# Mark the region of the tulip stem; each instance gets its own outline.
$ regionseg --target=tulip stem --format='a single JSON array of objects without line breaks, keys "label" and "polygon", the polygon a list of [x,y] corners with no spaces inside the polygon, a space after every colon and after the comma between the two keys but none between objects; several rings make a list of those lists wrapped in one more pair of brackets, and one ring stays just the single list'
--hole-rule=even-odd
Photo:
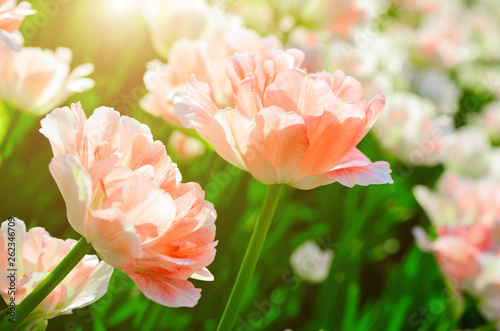
[{"label": "tulip stem", "polygon": [[282,184],[277,185],[271,185],[268,190],[252,235],[241,266],[238,273],[237,278],[217,329],[219,331],[227,331],[231,330],[238,314],[242,301],[251,278],[254,271],[274,214],[278,203],[279,198],[283,188]]},{"label": "tulip stem", "polygon": [[10,137],[13,132],[14,132],[14,128],[20,117],[20,112],[16,111],[11,111],[7,105],[0,100],[0,117],[8,117],[8,122],[7,127],[3,136],[0,136],[0,164],[4,163],[5,154],[4,150],[7,144],[7,141]]},{"label": "tulip stem", "polygon": [[92,245],[88,243],[86,239],[83,236],[72,249],[64,258],[36,287],[15,309],[15,315],[7,313],[0,322],[0,330],[12,329],[13,323],[9,319],[13,317],[15,320],[15,325],[17,329],[21,329],[22,322],[58,285],[73,269],[91,249]]}]

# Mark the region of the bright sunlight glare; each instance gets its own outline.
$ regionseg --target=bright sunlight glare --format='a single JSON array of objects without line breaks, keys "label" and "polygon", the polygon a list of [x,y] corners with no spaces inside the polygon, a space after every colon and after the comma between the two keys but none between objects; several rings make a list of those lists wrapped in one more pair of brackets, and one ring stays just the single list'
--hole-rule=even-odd
[{"label": "bright sunlight glare", "polygon": [[135,12],[136,12],[139,6],[139,1],[135,0],[108,0],[108,9],[112,14],[114,16],[121,16],[130,15]]}]

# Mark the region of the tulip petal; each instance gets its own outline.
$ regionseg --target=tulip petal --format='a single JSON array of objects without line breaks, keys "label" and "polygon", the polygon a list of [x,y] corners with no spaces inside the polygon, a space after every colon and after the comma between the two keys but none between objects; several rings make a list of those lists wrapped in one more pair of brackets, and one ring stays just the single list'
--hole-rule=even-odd
[{"label": "tulip petal", "polygon": [[43,119],[41,121],[41,127],[40,132],[48,138],[55,156],[66,153],[81,157],[83,162],[86,161],[87,146],[84,139],[87,123],[87,119],[80,103],[71,104],[71,109],[67,107],[59,108],[55,109]]},{"label": "tulip petal", "polygon": [[146,297],[160,304],[172,307],[192,307],[196,305],[201,296],[201,289],[196,289],[192,283],[186,280],[178,279],[169,277],[160,273],[155,273],[151,274],[147,273],[128,273],[129,277],[133,280]]},{"label": "tulip petal", "polygon": [[215,116],[211,127],[209,140],[214,147],[217,153],[227,161],[240,168],[249,172],[260,181],[266,184],[278,183],[278,176],[271,162],[265,152],[259,144],[259,135],[255,120],[249,119],[233,109],[228,108],[218,112]]},{"label": "tulip petal", "polygon": [[259,96],[255,90],[254,82],[250,77],[244,79],[240,84],[237,97],[236,105],[236,109],[243,115],[249,118],[254,118],[259,112],[262,108],[262,105]]},{"label": "tulip petal", "polygon": [[[334,113],[327,111],[319,116],[310,116],[305,118],[307,129],[307,135],[310,145],[308,150],[294,176],[294,182],[305,177],[322,174],[331,170],[342,161],[357,144],[363,132],[365,124],[364,118],[352,117],[345,118],[342,122]],[[356,105],[343,104],[346,107],[351,107]]]},{"label": "tulip petal", "polygon": [[[77,288],[72,288],[69,299],[71,300],[71,304],[60,312],[67,313],[74,309],[88,305],[100,299],[106,292],[108,287],[107,284],[108,284],[113,272],[113,268],[104,262],[102,260],[100,263],[95,255],[87,255],[80,263],[82,264],[80,268],[76,269],[78,273],[77,277],[83,280]],[[89,263],[90,259],[95,260],[97,265]]]},{"label": "tulip petal", "polygon": [[326,82],[327,82],[333,92],[335,96],[339,98],[345,102],[353,101],[357,102],[361,102],[364,100],[363,95],[363,89],[361,84],[357,80],[350,76],[346,76],[345,73],[340,70],[336,70],[332,75],[329,74],[325,71],[318,73],[318,76]]},{"label": "tulip petal", "polygon": [[265,92],[263,106],[266,108],[272,106],[276,106],[281,108],[287,112],[295,112],[301,115],[321,115],[325,109],[329,108],[335,97],[327,83],[323,80],[316,76],[310,76],[300,69],[294,68],[281,71],[277,76],[273,83],[268,86]]},{"label": "tulip petal", "polygon": [[386,161],[380,161],[372,163],[367,157],[356,148],[355,148],[344,158],[342,162],[331,171],[327,172],[328,177],[337,181],[343,185],[348,187],[352,187],[355,185],[360,185],[365,186],[373,184],[379,184],[394,183],[390,175],[391,171],[390,166]]},{"label": "tulip petal", "polygon": [[207,268],[203,268],[196,271],[192,274],[190,278],[205,281],[212,281],[214,280],[214,276],[211,273]]},{"label": "tulip petal", "polygon": [[394,183],[390,176],[391,170],[388,162],[380,161],[372,163],[365,155],[361,153],[358,149],[354,148],[339,164],[330,171],[321,174],[304,177],[292,182],[290,185],[297,188],[306,190],[314,188],[318,186],[330,184],[337,181],[345,186],[352,187],[355,185],[360,185],[364,186],[374,184]]},{"label": "tulip petal", "polygon": [[130,219],[122,212],[119,209],[113,208],[91,211],[91,216],[89,222],[87,238],[92,244],[95,249],[106,262],[115,267],[126,270],[135,268],[135,259],[142,257],[142,251],[141,242],[139,236],[135,233],[135,229]]},{"label": "tulip petal", "polygon": [[108,191],[109,196],[102,208],[110,207],[119,209],[122,213],[126,214],[128,219],[135,228],[135,233],[140,236],[140,239],[143,245],[161,236],[171,226],[176,214],[176,208],[172,198],[169,194],[164,192],[154,184],[147,180],[136,178],[131,178],[117,184]]},{"label": "tulip petal", "polygon": [[61,193],[66,205],[67,215],[68,220],[72,227],[80,234],[84,234],[84,226],[88,217],[88,212],[92,196],[92,182],[90,176],[74,155],[68,154],[64,154],[55,156],[49,165],[49,169]]},{"label": "tulip petal", "polygon": [[186,84],[187,96],[178,94],[174,98],[174,109],[177,116],[185,127],[190,128],[195,128],[202,137],[208,140],[209,134],[209,128],[215,114],[218,110],[218,106],[208,85],[208,84],[196,81],[194,74],[191,78],[191,82]]},{"label": "tulip petal", "polygon": [[380,94],[376,96],[369,102],[369,103],[366,109],[366,124],[365,129],[363,134],[363,138],[365,136],[374,124],[385,106],[385,96],[381,94]]}]

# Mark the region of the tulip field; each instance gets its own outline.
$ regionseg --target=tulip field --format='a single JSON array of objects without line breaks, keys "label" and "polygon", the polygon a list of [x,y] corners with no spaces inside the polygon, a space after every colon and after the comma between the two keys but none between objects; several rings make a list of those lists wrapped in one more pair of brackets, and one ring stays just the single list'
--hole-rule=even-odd
[{"label": "tulip field", "polygon": [[500,8],[495,0],[143,0],[0,0],[0,296],[0,330],[75,330],[317,331],[403,331],[500,330]]}]

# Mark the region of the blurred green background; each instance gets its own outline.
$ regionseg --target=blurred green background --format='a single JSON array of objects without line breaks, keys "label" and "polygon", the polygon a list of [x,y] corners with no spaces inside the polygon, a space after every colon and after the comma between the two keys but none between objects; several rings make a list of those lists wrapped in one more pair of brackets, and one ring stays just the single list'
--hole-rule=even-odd
[{"label": "blurred green background", "polygon": [[[358,147],[373,160],[390,160],[395,184],[388,185],[348,188],[335,184],[308,191],[300,191],[287,187],[282,196],[260,259],[236,325],[238,330],[364,330],[451,330],[485,324],[469,300],[456,299],[441,278],[433,256],[422,252],[415,247],[411,231],[414,225],[428,226],[428,220],[412,195],[411,188],[418,183],[432,186],[442,172],[442,168],[416,168],[399,163],[381,150],[372,136],[368,135]],[[214,282],[192,281],[204,291],[197,307],[176,309],[161,306],[147,299],[123,273],[115,270],[107,295],[89,307],[75,310],[72,315],[58,317],[49,321],[48,330],[214,330],[223,311],[266,191],[266,186],[255,181],[249,174],[232,167],[211,151],[194,161],[184,162],[171,155],[179,167],[185,181],[198,181],[207,192],[207,200],[213,202],[218,213],[217,224],[218,254],[209,268],[216,278]],[[38,13],[26,19],[22,29],[26,46],[54,49],[61,46],[71,48],[74,55],[72,67],[89,61],[95,65],[95,72],[90,76],[97,84],[91,91],[73,96],[65,105],[80,101],[89,116],[97,106],[109,106],[150,126],[155,138],[166,143],[172,130],[164,121],[151,116],[139,108],[138,102],[146,92],[143,81],[146,63],[158,57],[152,48],[147,27],[138,13],[116,10],[105,0],[36,0],[31,2]],[[25,221],[29,227],[42,226],[54,236],[62,238],[79,238],[66,221],[64,202],[48,170],[52,153],[48,141],[38,132],[40,119],[22,115],[17,129],[9,139],[10,156],[1,167],[0,193],[1,197],[0,219],[15,216]],[[327,280],[320,285],[309,285],[293,274],[288,260],[294,249],[309,239],[315,240],[321,247],[334,249],[334,260]],[[457,318],[460,309],[466,309],[463,318]]]}]

